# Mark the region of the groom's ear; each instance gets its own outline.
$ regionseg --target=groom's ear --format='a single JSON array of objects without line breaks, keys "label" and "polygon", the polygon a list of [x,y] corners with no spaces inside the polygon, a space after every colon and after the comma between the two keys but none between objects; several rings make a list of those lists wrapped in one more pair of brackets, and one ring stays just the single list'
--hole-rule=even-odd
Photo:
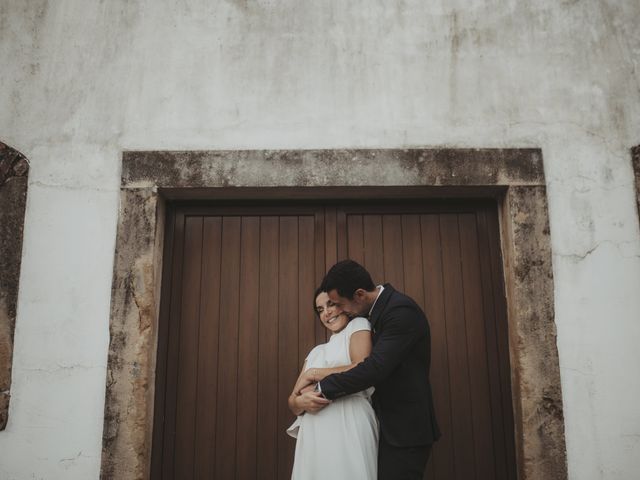
[{"label": "groom's ear", "polygon": [[359,300],[361,300],[365,298],[367,293],[364,289],[360,288],[358,289],[356,289],[354,293],[354,298],[356,298]]}]

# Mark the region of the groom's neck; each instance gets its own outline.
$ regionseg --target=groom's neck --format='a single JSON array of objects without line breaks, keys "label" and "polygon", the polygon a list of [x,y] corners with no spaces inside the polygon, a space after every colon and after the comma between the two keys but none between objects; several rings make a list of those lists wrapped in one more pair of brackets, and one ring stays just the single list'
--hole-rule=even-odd
[{"label": "groom's neck", "polygon": [[369,292],[368,291],[366,296],[367,300],[367,312],[368,314],[370,310],[374,304],[379,294],[380,288],[380,286],[376,286],[374,290]]}]

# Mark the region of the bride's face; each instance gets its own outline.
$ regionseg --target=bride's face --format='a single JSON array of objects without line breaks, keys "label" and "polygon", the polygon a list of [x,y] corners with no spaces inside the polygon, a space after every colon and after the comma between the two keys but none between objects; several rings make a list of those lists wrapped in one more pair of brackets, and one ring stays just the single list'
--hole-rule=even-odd
[{"label": "bride's face", "polygon": [[349,320],[348,316],[331,301],[326,292],[321,292],[315,299],[316,310],[323,325],[329,330],[334,333],[341,331],[347,324]]}]

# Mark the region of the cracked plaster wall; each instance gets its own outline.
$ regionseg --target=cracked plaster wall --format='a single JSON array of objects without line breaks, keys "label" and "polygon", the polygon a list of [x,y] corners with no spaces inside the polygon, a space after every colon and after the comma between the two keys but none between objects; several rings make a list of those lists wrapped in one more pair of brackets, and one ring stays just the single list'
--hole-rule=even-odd
[{"label": "cracked plaster wall", "polygon": [[630,151],[640,132],[640,3],[634,0],[539,1],[391,2],[193,1],[6,1],[0,2],[0,139],[21,151],[31,162],[16,329],[9,424],[0,434],[0,478],[97,478],[100,466],[111,284],[118,209],[120,153],[123,149],[266,149],[438,146],[457,147],[540,147],[544,156],[552,239],[555,304],[570,479],[631,479],[640,469],[640,384],[638,343],[640,339],[640,241]]}]

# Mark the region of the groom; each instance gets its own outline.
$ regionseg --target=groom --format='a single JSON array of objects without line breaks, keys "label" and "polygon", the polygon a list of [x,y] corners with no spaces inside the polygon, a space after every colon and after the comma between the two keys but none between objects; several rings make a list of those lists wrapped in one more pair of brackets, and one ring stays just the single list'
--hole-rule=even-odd
[{"label": "groom", "polygon": [[441,435],[435,418],[429,374],[430,362],[430,331],[426,316],[422,310],[412,299],[397,291],[389,284],[376,287],[366,269],[354,261],[346,260],[338,263],[329,270],[320,286],[335,304],[351,317],[362,316],[368,317],[372,326],[373,344],[371,355],[355,367],[345,372],[331,375],[319,382],[316,388],[326,399],[333,400],[374,386],[373,404],[380,426],[378,461],[378,480],[422,479],[432,445]]}]

